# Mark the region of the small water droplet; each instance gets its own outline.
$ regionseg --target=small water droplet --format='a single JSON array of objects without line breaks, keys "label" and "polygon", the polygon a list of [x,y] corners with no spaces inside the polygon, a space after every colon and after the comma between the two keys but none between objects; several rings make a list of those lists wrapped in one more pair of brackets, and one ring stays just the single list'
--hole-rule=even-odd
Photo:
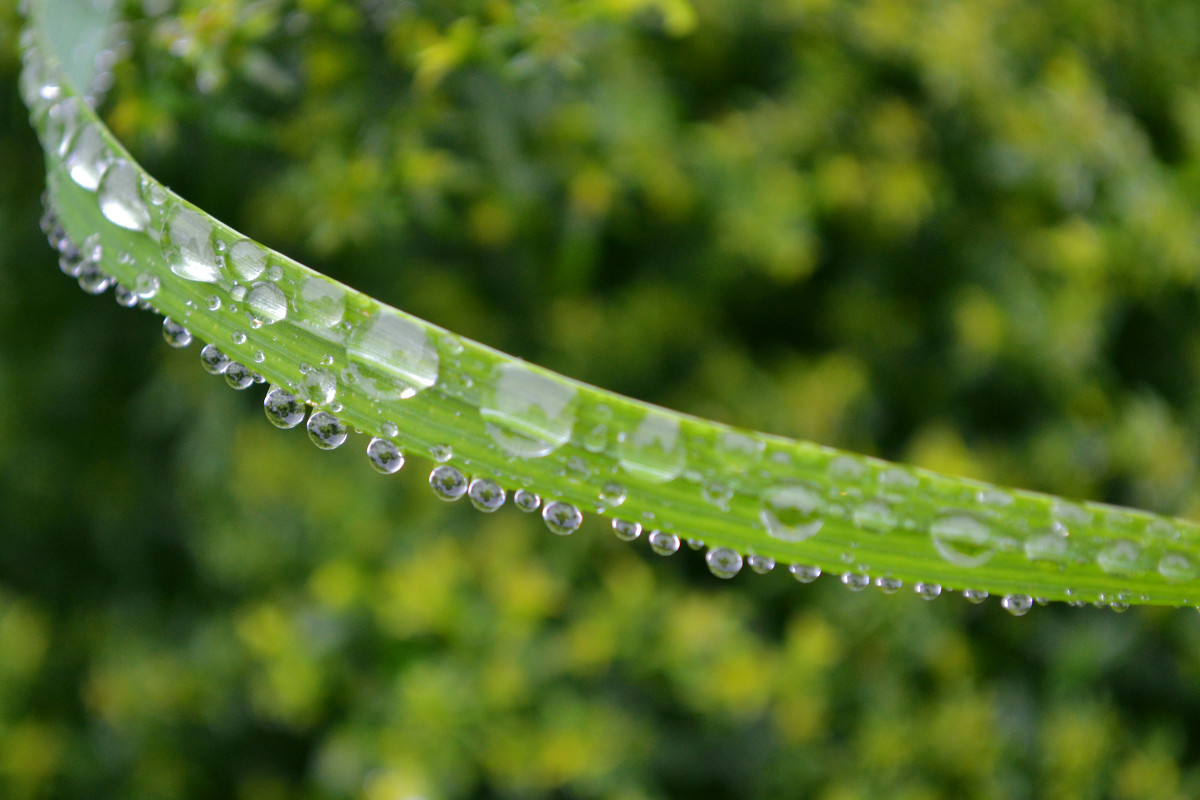
[{"label": "small water droplet", "polygon": [[167,219],[164,236],[161,241],[162,253],[172,271],[177,275],[191,281],[214,283],[221,278],[220,264],[212,243],[214,225],[201,214],[181,204],[174,208]]},{"label": "small water droplet", "polygon": [[792,564],[788,567],[789,572],[796,581],[803,583],[811,583],[821,576],[822,572],[820,567],[813,565]]},{"label": "small water droplet", "polygon": [[821,528],[824,521],[816,517],[821,505],[820,495],[816,487],[808,484],[793,484],[778,486],[767,490],[763,495],[763,503],[760,513],[760,518],[770,535],[783,541],[798,542],[814,536]]},{"label": "small water droplet", "polygon": [[97,125],[88,123],[77,134],[65,161],[69,176],[79,186],[89,191],[95,191],[99,185],[110,156]]},{"label": "small water droplet", "polygon": [[105,273],[96,261],[88,259],[81,262],[77,275],[78,284],[83,291],[92,295],[100,295],[114,283],[112,277]]},{"label": "small water droplet", "polygon": [[373,468],[382,474],[393,474],[403,467],[405,460],[398,446],[393,442],[387,439],[375,437],[370,440],[366,449],[367,456]]},{"label": "small water droplet", "polygon": [[265,355],[262,350],[257,350],[253,355],[253,362],[260,364],[265,361]]},{"label": "small water droplet", "polygon": [[684,541],[690,550],[697,551],[702,549],[705,547],[703,540],[693,538],[689,538]]},{"label": "small water droplet", "polygon": [[924,600],[933,600],[940,596],[942,592],[942,588],[939,584],[933,583],[918,582],[914,586],[915,593]]},{"label": "small water droplet", "polygon": [[220,309],[222,304],[221,298],[214,294],[210,294],[205,299],[205,306],[210,311],[216,311]]},{"label": "small water droplet", "polygon": [[775,560],[771,557],[758,554],[749,554],[746,558],[746,562],[753,571],[759,574],[766,574],[773,570],[776,565]]},{"label": "small water droplet", "polygon": [[142,273],[136,279],[134,288],[134,292],[139,299],[151,299],[156,295],[160,287],[160,282],[157,276],[150,273]]},{"label": "small water droplet", "polygon": [[445,501],[450,502],[457,501],[467,492],[468,484],[467,479],[457,468],[447,465],[443,465],[434,468],[431,472],[429,478],[429,483],[436,496]]},{"label": "small water droplet", "polygon": [[730,548],[718,547],[709,550],[705,556],[706,563],[711,573],[720,579],[730,579],[739,573],[743,565],[743,556]]},{"label": "small water droplet", "polygon": [[991,541],[992,533],[989,527],[981,521],[965,513],[950,513],[939,517],[932,523],[930,530],[935,549],[947,561],[959,567],[972,568],[981,566],[991,559],[995,551]]},{"label": "small water droplet", "polygon": [[702,496],[708,502],[722,509],[727,509],[730,501],[733,495],[733,490],[731,486],[722,482],[712,482],[705,485],[702,490]]},{"label": "small water droplet", "polygon": [[751,464],[761,459],[766,447],[766,442],[736,431],[724,431],[718,439],[718,446],[721,452],[728,458],[743,465]]},{"label": "small water droplet", "polygon": [[473,506],[477,509],[486,513],[494,512],[502,506],[506,499],[506,491],[493,480],[482,478],[475,478],[470,483],[468,489],[468,496]]},{"label": "small water droplet", "polygon": [[861,591],[871,584],[870,576],[864,574],[852,572],[846,572],[841,575],[840,579],[842,584],[852,591]]},{"label": "small water droplet", "polygon": [[430,447],[430,455],[433,460],[440,463],[444,463],[452,459],[453,455],[453,450],[450,444],[437,444]]},{"label": "small water droplet", "polygon": [[1015,498],[1010,494],[1004,491],[992,488],[994,489],[982,489],[976,492],[976,501],[985,505],[991,505],[1001,507],[1006,507],[1015,502]]},{"label": "small water droplet", "polygon": [[211,374],[222,374],[227,368],[231,360],[214,344],[208,344],[201,351],[200,355],[203,368]]},{"label": "small water droplet", "polygon": [[192,338],[192,334],[183,326],[169,318],[164,318],[162,330],[164,339],[170,346],[177,348],[184,348],[191,344]]},{"label": "small water droplet", "polygon": [[490,436],[507,455],[522,458],[540,458],[556,450],[569,440],[575,421],[574,404],[576,389],[521,364],[505,363],[498,367],[483,395],[480,411]]},{"label": "small water droplet", "polygon": [[347,426],[335,416],[325,411],[316,411],[310,415],[307,426],[310,439],[319,449],[330,450],[337,448],[346,441],[349,431]]},{"label": "small water droplet", "polygon": [[114,289],[114,298],[116,303],[120,306],[126,308],[131,308],[137,305],[138,299],[132,290],[118,283]]},{"label": "small water droplet", "polygon": [[900,579],[892,577],[880,577],[875,580],[875,584],[884,594],[893,594],[902,588],[903,583]]},{"label": "small water droplet", "polygon": [[607,482],[602,488],[599,495],[599,499],[606,505],[612,507],[618,507],[626,500],[627,492],[624,486],[616,482]]},{"label": "small water droplet", "polygon": [[514,505],[520,510],[524,512],[532,512],[537,510],[541,503],[541,498],[535,493],[526,489],[519,489],[514,493],[513,500]]},{"label": "small water droplet", "polygon": [[1053,528],[1045,529],[1039,534],[1026,541],[1023,548],[1026,555],[1030,560],[1041,561],[1061,562],[1067,560],[1069,540],[1065,528],[1060,525]]},{"label": "small water droplet", "polygon": [[136,166],[123,159],[117,159],[108,166],[99,182],[98,201],[102,215],[116,226],[133,231],[143,231],[150,224],[150,214],[141,196],[140,180]]},{"label": "small water droplet", "polygon": [[287,315],[287,300],[282,290],[273,283],[259,282],[252,285],[245,298],[245,302],[251,321],[260,325],[270,325],[285,319]]},{"label": "small water droplet", "polygon": [[613,519],[611,523],[614,534],[617,538],[623,541],[632,541],[637,539],[642,533],[642,525],[637,522]]},{"label": "small water droplet", "polygon": [[852,511],[851,518],[855,525],[863,529],[881,533],[885,533],[894,529],[897,523],[896,515],[888,501],[881,499],[872,499],[856,505]]},{"label": "small water droplet", "polygon": [[280,387],[273,386],[266,395],[264,401],[264,411],[269,421],[277,427],[285,429],[293,428],[303,420],[306,412],[306,407],[302,400]]},{"label": "small water droplet", "polygon": [[385,421],[380,426],[380,432],[384,437],[393,439],[399,436],[399,429],[397,425],[390,421]]},{"label": "small water droplet", "polygon": [[1167,553],[1160,560],[1157,567],[1158,572],[1170,583],[1177,583],[1193,579],[1197,573],[1196,567],[1187,556],[1177,553]]},{"label": "small water droplet", "polygon": [[242,345],[247,341],[247,337],[245,333],[241,331],[234,331],[231,336],[231,339],[235,345]]},{"label": "small water droplet", "polygon": [[989,597],[989,593],[985,590],[965,589],[962,593],[963,597],[969,602],[973,604],[979,604],[983,602]]},{"label": "small water droplet", "polygon": [[593,453],[598,453],[602,452],[607,448],[608,430],[607,426],[601,424],[595,426],[584,434],[582,441],[584,448]]},{"label": "small water droplet", "polygon": [[253,382],[253,373],[248,368],[236,361],[231,361],[224,372],[225,378],[228,384],[233,388],[238,390],[242,390],[250,386]]},{"label": "small water droplet", "polygon": [[1010,594],[1004,596],[1001,601],[1002,607],[1011,614],[1015,616],[1023,616],[1032,608],[1033,600],[1031,596],[1022,594]]},{"label": "small water droplet", "polygon": [[552,501],[543,508],[542,517],[547,527],[551,532],[561,536],[572,534],[579,528],[582,522],[582,515],[578,508],[568,503],[560,501]]},{"label": "small water droplet", "polygon": [[631,433],[618,438],[617,453],[620,465],[627,472],[636,478],[649,483],[664,483],[677,477],[682,470],[686,460],[686,450],[680,435],[680,422],[678,417],[651,409]]},{"label": "small water droplet", "polygon": [[651,530],[647,536],[647,540],[652,551],[661,556],[668,556],[672,555],[678,551],[681,545],[680,538],[676,534],[660,530]]}]

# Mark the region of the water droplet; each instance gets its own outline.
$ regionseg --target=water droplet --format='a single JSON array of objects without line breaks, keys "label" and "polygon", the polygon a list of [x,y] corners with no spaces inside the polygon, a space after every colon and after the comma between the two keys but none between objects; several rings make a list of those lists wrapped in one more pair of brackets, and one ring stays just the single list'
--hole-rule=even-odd
[{"label": "water droplet", "polygon": [[1001,507],[1006,507],[1015,502],[1015,498],[1010,494],[1004,491],[997,489],[982,489],[976,492],[976,501],[985,505],[991,505]]},{"label": "water droplet", "polygon": [[689,548],[695,552],[704,548],[704,544],[703,540],[692,538],[688,538],[685,542]]},{"label": "water droplet", "polygon": [[221,278],[220,264],[212,243],[213,224],[201,214],[181,204],[174,208],[167,220],[165,232],[161,242],[162,253],[173,273],[191,281],[214,283]]},{"label": "water droplet", "polygon": [[582,441],[584,448],[593,453],[598,453],[602,452],[607,448],[608,430],[607,426],[601,424],[595,426],[590,430],[584,434]]},{"label": "water droplet", "polygon": [[80,113],[79,108],[80,101],[77,97],[71,96],[56,104],[50,109],[46,127],[46,149],[60,157],[64,157],[69,150],[74,137],[78,129]]},{"label": "water droplet", "polygon": [[247,341],[247,337],[245,333],[241,331],[234,331],[231,336],[231,339],[235,345],[242,345]]},{"label": "water droplet", "polygon": [[720,579],[730,579],[739,573],[743,565],[743,556],[730,548],[718,547],[708,551],[705,556],[706,563],[711,573]]},{"label": "water droplet", "polygon": [[524,512],[532,512],[537,510],[541,503],[541,499],[537,494],[526,489],[520,489],[515,492],[513,498],[514,505],[520,510]]},{"label": "water droplet", "polygon": [[81,289],[88,294],[95,295],[101,294],[112,285],[113,279],[93,260],[88,259],[81,262],[77,276],[77,280]]},{"label": "water droplet", "polygon": [[1072,524],[1086,525],[1092,521],[1093,517],[1092,513],[1079,505],[1061,500],[1055,500],[1051,512],[1055,519],[1065,524],[1068,528]]},{"label": "water droplet", "polygon": [[206,297],[205,302],[206,308],[210,311],[216,311],[220,309],[222,304],[221,298],[214,294],[211,294]]},{"label": "water droplet", "polygon": [[287,301],[281,289],[273,283],[259,282],[252,285],[246,296],[245,303],[248,308],[248,313],[252,321],[260,325],[269,325],[283,320],[287,314]]},{"label": "water droplet", "polygon": [[650,410],[632,433],[618,438],[617,453],[622,468],[636,478],[649,483],[663,483],[676,478],[682,470],[686,459],[686,450],[680,436],[680,422],[678,418],[664,412]]},{"label": "water droplet", "polygon": [[336,380],[330,372],[322,369],[313,369],[304,375],[300,383],[300,394],[309,402],[315,405],[328,405],[332,403],[336,396],[337,385]]},{"label": "water droplet", "polygon": [[132,290],[118,283],[114,289],[114,297],[115,301],[120,307],[131,308],[137,305],[138,299]]},{"label": "water droplet", "polygon": [[1129,574],[1138,570],[1138,562],[1141,552],[1138,547],[1131,542],[1125,541],[1119,541],[1105,547],[1097,556],[1097,562],[1101,569],[1107,573],[1114,574]]},{"label": "water droplet", "polygon": [[608,482],[603,486],[599,495],[599,499],[606,505],[612,507],[618,507],[626,500],[627,492],[624,486],[616,482]]},{"label": "water droplet", "polygon": [[914,592],[924,600],[933,600],[940,596],[942,592],[942,588],[939,584],[931,583],[919,582],[914,585]]},{"label": "water droplet", "polygon": [[98,188],[103,173],[110,157],[98,127],[94,124],[87,124],[78,133],[65,160],[65,165],[72,180],[85,190],[94,191]]},{"label": "water droplet", "polygon": [[821,505],[820,495],[815,486],[796,484],[778,486],[767,490],[763,495],[763,503],[760,513],[760,518],[770,535],[783,541],[796,542],[805,540],[816,534],[822,528],[823,520],[815,517]]},{"label": "water droplet", "polygon": [[582,515],[578,508],[568,503],[560,501],[553,501],[546,504],[542,512],[543,519],[547,527],[551,532],[561,536],[569,535],[577,530],[582,522]]},{"label": "water droplet", "polygon": [[1161,558],[1157,567],[1158,572],[1170,583],[1176,583],[1191,580],[1196,576],[1197,570],[1195,566],[1187,556],[1177,553],[1168,553]]},{"label": "water droplet", "polygon": [[758,461],[762,456],[766,446],[765,442],[748,435],[734,431],[724,431],[718,439],[718,447],[726,457],[742,464],[748,464]]},{"label": "water droplet", "polygon": [[1059,526],[1054,528],[1048,529],[1026,541],[1023,548],[1026,555],[1030,560],[1041,561],[1061,562],[1067,560],[1069,540],[1064,527]]},{"label": "water droplet", "polygon": [[843,455],[832,460],[827,467],[829,473],[837,482],[851,482],[860,480],[867,471],[867,466],[859,459],[849,456]]},{"label": "water droplet", "polygon": [[702,496],[708,502],[722,509],[727,509],[730,501],[733,495],[733,488],[724,482],[712,482],[705,485],[702,490]]},{"label": "water droplet", "polygon": [[309,277],[302,284],[298,296],[293,301],[293,306],[302,319],[312,327],[329,329],[341,322],[345,312],[345,289],[323,278],[317,277]]},{"label": "water droplet", "polygon": [[658,530],[651,530],[647,536],[647,540],[652,551],[661,556],[671,556],[679,550],[681,543],[678,535],[664,531]]},{"label": "water droplet", "polygon": [[883,533],[893,530],[897,524],[897,518],[889,502],[882,499],[875,499],[866,501],[855,506],[852,512],[851,517],[855,525],[863,529]]},{"label": "water droplet", "polygon": [[192,334],[183,326],[169,318],[164,318],[162,330],[165,341],[171,346],[177,348],[185,348],[192,342]]},{"label": "water droplet", "polygon": [[141,197],[140,180],[136,167],[125,159],[117,159],[109,165],[99,183],[98,201],[102,215],[115,225],[133,231],[143,231],[150,223],[149,211]]},{"label": "water droplet", "polygon": [[576,393],[574,388],[520,364],[504,363],[499,366],[484,394],[480,411],[485,420],[488,433],[500,448],[509,456],[525,458],[539,458],[553,452],[569,440],[575,420],[573,403]]},{"label": "water droplet", "polygon": [[240,240],[229,247],[227,263],[232,273],[238,280],[247,281],[255,281],[264,271],[268,255],[266,250],[251,240]]},{"label": "water droplet", "polygon": [[349,435],[348,427],[336,417],[326,411],[316,411],[310,415],[307,426],[310,439],[319,449],[330,450],[335,449],[344,443]]},{"label": "water droplet", "polygon": [[134,291],[139,299],[151,299],[156,295],[160,287],[160,279],[151,273],[142,273],[137,277],[135,282]]},{"label": "water droplet", "polygon": [[789,572],[796,581],[803,583],[811,583],[821,576],[822,572],[820,567],[813,565],[792,564],[788,567]]},{"label": "water droplet", "polygon": [[979,604],[983,602],[989,597],[989,593],[985,590],[965,589],[962,593],[963,597],[969,602],[973,604]]},{"label": "water droplet", "polygon": [[851,572],[846,572],[842,574],[840,579],[842,584],[852,591],[861,591],[871,584],[870,577],[864,574]]},{"label": "water droplet", "polygon": [[468,483],[465,477],[457,468],[447,465],[435,467],[431,472],[429,478],[429,483],[436,496],[445,501],[450,502],[457,501],[467,492]]},{"label": "water droplet", "polygon": [[971,516],[961,513],[951,513],[939,517],[932,524],[930,530],[935,549],[947,561],[959,567],[972,568],[981,566],[991,559],[995,551],[991,540],[992,532],[986,524]]},{"label": "water droplet", "polygon": [[900,579],[892,577],[880,577],[875,580],[875,584],[884,594],[893,594],[902,588],[903,583]]},{"label": "water droplet", "polygon": [[438,378],[439,362],[437,352],[423,326],[392,309],[380,308],[377,312],[353,329],[346,348],[350,356],[364,362],[370,374],[360,374],[359,379],[367,391],[376,399],[408,399],[434,384]]},{"label": "water droplet", "polygon": [[775,560],[771,557],[758,554],[751,554],[746,557],[746,562],[753,571],[759,574],[766,574],[773,570],[776,565]]},{"label": "water droplet", "polygon": [[293,428],[303,420],[306,412],[306,407],[302,400],[280,387],[273,386],[266,395],[264,401],[264,411],[269,421],[277,427],[285,429]]},{"label": "water droplet", "polygon": [[394,422],[386,421],[380,425],[380,431],[384,437],[393,439],[399,436],[399,428]]},{"label": "water droplet", "polygon": [[622,541],[632,541],[637,539],[642,533],[642,525],[637,522],[613,519],[611,525],[615,536]]},{"label": "water droplet", "polygon": [[493,480],[481,478],[475,478],[470,483],[468,489],[468,496],[473,506],[477,509],[486,513],[494,512],[502,506],[506,499],[505,490]]},{"label": "water droplet", "polygon": [[208,344],[202,349],[200,354],[202,365],[206,371],[212,374],[222,374],[228,367],[230,360],[219,348],[212,344]]},{"label": "water droplet", "polygon": [[1146,534],[1148,537],[1165,541],[1178,541],[1181,537],[1181,532],[1177,525],[1167,520],[1161,519],[1156,519],[1146,528]]},{"label": "water droplet", "polygon": [[1018,594],[1011,594],[1003,597],[1001,601],[1002,607],[1011,614],[1015,616],[1023,616],[1031,609],[1033,602],[1032,598],[1028,595]]},{"label": "water droplet", "polygon": [[437,444],[430,447],[430,455],[433,460],[442,463],[446,462],[452,459],[453,455],[453,448],[448,444]]},{"label": "water droplet", "polygon": [[366,449],[367,456],[373,468],[382,474],[393,474],[403,467],[405,460],[398,446],[393,442],[387,439],[375,437],[370,440]]},{"label": "water droplet", "polygon": [[233,388],[238,390],[242,390],[248,387],[254,382],[252,371],[240,363],[235,361],[231,361],[224,372],[225,378],[228,384]]}]

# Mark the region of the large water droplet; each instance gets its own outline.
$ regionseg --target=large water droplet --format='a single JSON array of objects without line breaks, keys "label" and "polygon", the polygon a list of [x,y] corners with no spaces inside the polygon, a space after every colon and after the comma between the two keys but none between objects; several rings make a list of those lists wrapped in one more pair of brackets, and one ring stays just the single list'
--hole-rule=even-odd
[{"label": "large water droplet", "polygon": [[629,521],[618,519],[613,519],[611,524],[615,536],[622,541],[632,541],[637,539],[642,533],[642,525],[635,521]]},{"label": "large water droplet", "polygon": [[994,555],[991,530],[985,523],[969,515],[960,513],[951,513],[939,517],[932,523],[930,530],[935,549],[947,561],[957,566],[971,568],[982,566]]},{"label": "large water droplet", "polygon": [[268,254],[266,250],[253,241],[247,240],[241,240],[230,246],[228,254],[228,264],[232,273],[238,280],[247,281],[254,281],[262,274],[265,269]]},{"label": "large water droplet", "polygon": [[682,470],[686,461],[686,448],[680,437],[680,422],[678,418],[661,411],[650,410],[633,431],[618,438],[617,453],[621,467],[631,475],[646,482],[663,483],[676,478]]},{"label": "large water droplet", "polygon": [[739,573],[743,565],[743,556],[730,548],[718,547],[709,550],[705,556],[706,563],[711,573],[720,579],[730,579]]},{"label": "large water droplet", "polygon": [[490,435],[505,453],[513,457],[536,458],[550,454],[569,440],[575,420],[573,404],[576,392],[574,388],[520,364],[506,363],[500,365],[484,394],[480,411]]},{"label": "large water droplet", "polygon": [[1022,616],[1030,610],[1033,604],[1032,596],[1020,594],[1011,594],[1003,597],[1001,601],[1002,607],[1011,614],[1015,616]]},{"label": "large water droplet", "polygon": [[285,429],[293,428],[303,420],[306,412],[306,406],[300,398],[279,387],[272,387],[264,399],[264,411],[269,421],[277,427]]},{"label": "large water droplet", "polygon": [[384,438],[374,437],[369,442],[366,451],[369,460],[373,468],[384,474],[393,474],[403,467],[405,460],[398,446],[390,440]]},{"label": "large water droplet", "polygon": [[582,515],[578,508],[568,503],[558,501],[554,501],[546,504],[542,512],[543,519],[547,527],[551,532],[561,536],[570,534],[576,531],[582,523]]},{"label": "large water droplet", "polygon": [[293,301],[293,305],[299,317],[312,326],[322,328],[331,328],[341,322],[345,312],[345,289],[323,278],[309,277],[302,284],[298,295]]},{"label": "large water droplet", "polygon": [[814,535],[821,529],[823,521],[816,516],[821,506],[820,496],[816,487],[810,485],[791,484],[773,487],[764,492],[760,518],[770,535],[783,541],[798,542],[809,538]]},{"label": "large water droplet", "polygon": [[102,214],[111,222],[125,229],[136,231],[144,231],[150,221],[149,211],[141,197],[140,178],[136,167],[126,160],[117,158],[106,170],[99,184],[98,201]]},{"label": "large water droplet", "polygon": [[381,308],[367,320],[357,325],[351,334],[347,346],[348,353],[368,365],[371,375],[361,375],[359,379],[375,399],[407,399],[433,385],[438,378],[439,358],[424,327],[391,309]]},{"label": "large water droplet", "polygon": [[279,287],[272,283],[264,282],[254,283],[244,299],[249,315],[252,321],[260,325],[269,325],[284,319],[287,314],[287,303],[285,295]]},{"label": "large water droplet", "polygon": [[793,564],[788,567],[788,570],[795,580],[802,583],[811,583],[821,576],[822,572],[820,566],[810,565]]},{"label": "large water droplet", "polygon": [[651,530],[647,537],[647,540],[653,552],[661,556],[669,556],[677,552],[680,548],[681,544],[680,537],[676,534],[660,530]]},{"label": "large water droplet", "polygon": [[330,450],[335,449],[343,444],[348,437],[349,429],[343,422],[328,412],[322,411],[315,411],[309,418],[307,426],[310,439],[319,449]]},{"label": "large water droplet", "polygon": [[77,134],[65,161],[71,179],[82,188],[93,192],[98,188],[102,175],[110,157],[98,127],[93,124],[87,124]]},{"label": "large water droplet", "polygon": [[200,355],[203,368],[211,374],[222,374],[228,367],[230,360],[218,347],[212,344],[207,344],[201,351]]},{"label": "large water droplet", "polygon": [[429,483],[436,496],[445,501],[450,502],[458,500],[466,493],[468,486],[467,478],[456,468],[448,465],[441,465],[432,470],[429,477]]},{"label": "large water droplet", "polygon": [[182,325],[169,318],[164,318],[163,325],[163,336],[166,342],[171,346],[177,348],[184,348],[191,344],[192,338],[192,334]]},{"label": "large water droplet", "polygon": [[1138,547],[1131,542],[1125,541],[1119,541],[1105,547],[1097,556],[1097,562],[1101,569],[1110,574],[1129,574],[1138,571],[1138,562],[1141,552]]},{"label": "large water droplet", "polygon": [[468,486],[468,497],[475,508],[486,513],[494,512],[502,506],[506,499],[506,491],[493,480],[482,478],[474,478]]},{"label": "large water droplet", "polygon": [[248,368],[236,361],[231,361],[227,367],[224,373],[226,381],[231,387],[238,390],[242,390],[250,386],[254,381],[254,373]]},{"label": "large water droplet", "polygon": [[535,493],[526,489],[520,489],[515,492],[513,498],[514,505],[520,510],[524,512],[530,513],[537,510],[541,503],[541,498]]},{"label": "large water droplet", "polygon": [[168,218],[161,244],[163,256],[174,273],[188,280],[212,283],[217,282],[221,276],[220,263],[212,242],[213,226],[205,217],[192,209],[180,204],[173,209]]}]

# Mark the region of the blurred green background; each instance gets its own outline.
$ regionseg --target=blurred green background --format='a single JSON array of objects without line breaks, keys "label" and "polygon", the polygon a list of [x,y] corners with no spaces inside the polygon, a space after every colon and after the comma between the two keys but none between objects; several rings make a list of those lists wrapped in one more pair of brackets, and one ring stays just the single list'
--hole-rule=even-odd
[{"label": "blurred green background", "polygon": [[[654,0],[386,2],[146,0],[129,8],[131,41],[103,113],[152,175],[247,234],[419,316],[586,381],[691,413],[1012,485],[1200,516],[1200,4],[1191,0],[755,0]],[[237,394],[160,341],[158,320],[82,294],[60,275],[37,227],[43,163],[16,92],[16,8],[0,2],[0,692],[0,797],[260,800],[522,798],[1186,798],[1200,795],[1200,620],[1194,611],[1043,607],[1018,620],[989,603],[848,592],[832,577],[801,587],[783,571],[718,583],[689,550],[667,560],[615,540],[596,519],[565,541],[510,508],[489,516],[434,500],[420,462],[389,478],[370,471],[358,440],[331,454],[263,422],[260,389]]]}]

